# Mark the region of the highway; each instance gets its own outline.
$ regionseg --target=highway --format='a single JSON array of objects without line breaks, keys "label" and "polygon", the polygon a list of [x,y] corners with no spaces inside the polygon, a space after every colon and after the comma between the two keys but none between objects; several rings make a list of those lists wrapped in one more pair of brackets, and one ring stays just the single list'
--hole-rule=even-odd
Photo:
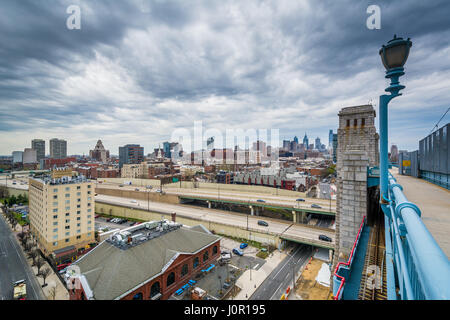
[{"label": "highway", "polygon": [[13,300],[13,282],[24,279],[26,280],[27,288],[27,300],[46,300],[34,274],[27,262],[21,247],[4,218],[1,214],[0,221],[0,300]]},{"label": "highway", "polygon": [[[307,225],[294,224],[288,221],[277,220],[259,216],[252,216],[244,214],[212,209],[202,208],[185,205],[178,205],[142,200],[134,200],[127,198],[109,196],[98,194],[95,198],[95,202],[102,202],[108,204],[118,205],[167,214],[170,214],[174,212],[178,215],[189,218],[193,218],[197,220],[204,221],[206,228],[209,221],[246,229],[248,220],[248,227],[255,231],[273,234],[291,239],[297,239],[306,241],[315,244],[324,244],[323,241],[318,240],[319,235],[325,235],[332,238],[333,242],[325,242],[326,245],[334,245],[334,230],[328,229],[315,228]],[[257,224],[257,220],[263,220],[269,223],[268,227],[261,226]]]},{"label": "highway", "polygon": [[293,288],[293,268],[296,275],[301,267],[310,257],[312,253],[312,247],[310,246],[300,244],[295,246],[292,253],[283,259],[283,260],[270,274],[248,300],[279,300],[288,287]]},{"label": "highway", "polygon": [[[162,189],[166,194],[170,194],[179,196],[194,197],[208,198],[212,200],[223,200],[245,202],[243,203],[263,205],[263,203],[256,200],[264,200],[266,205],[282,206],[282,207],[302,209],[311,209],[315,211],[332,212],[336,212],[336,201],[332,199],[330,207],[330,201],[326,199],[310,198],[302,196],[295,197],[271,195],[270,194],[241,192],[228,190],[224,191],[219,189],[215,190],[214,189],[184,188],[166,187]],[[137,188],[143,192],[150,192],[155,193],[158,188],[147,189],[144,187],[140,187],[135,185],[119,187],[119,184],[109,183],[103,183],[96,186],[99,188],[103,188],[129,190],[134,190]],[[311,208],[311,204],[317,204],[323,208]],[[304,201],[295,201],[299,198],[306,200]]]}]

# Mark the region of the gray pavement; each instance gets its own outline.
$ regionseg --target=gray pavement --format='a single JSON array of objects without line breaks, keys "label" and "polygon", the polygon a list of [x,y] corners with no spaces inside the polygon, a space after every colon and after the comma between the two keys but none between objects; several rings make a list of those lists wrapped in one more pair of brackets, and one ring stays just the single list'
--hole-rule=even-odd
[{"label": "gray pavement", "polygon": [[305,245],[296,245],[293,249],[292,253],[283,259],[283,260],[270,274],[266,279],[252,295],[249,300],[279,300],[282,295],[290,285],[292,290],[293,276],[293,270],[296,276],[301,267],[310,257],[312,253],[312,247]]},{"label": "gray pavement", "polygon": [[22,249],[11,229],[5,220],[4,216],[0,213],[0,300],[13,300],[13,282],[24,279],[26,280],[27,288],[27,300],[46,300],[43,294],[42,289],[38,283],[36,277],[27,262]]}]

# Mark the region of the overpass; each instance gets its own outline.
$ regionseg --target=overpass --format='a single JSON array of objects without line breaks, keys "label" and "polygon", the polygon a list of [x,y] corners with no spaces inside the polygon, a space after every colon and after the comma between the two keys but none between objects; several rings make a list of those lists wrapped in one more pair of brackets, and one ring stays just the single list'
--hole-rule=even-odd
[{"label": "overpass", "polygon": [[[224,233],[228,235],[255,240],[261,242],[268,242],[281,246],[283,241],[289,241],[306,244],[329,249],[334,251],[334,230],[330,229],[293,223],[289,221],[285,221],[274,219],[264,217],[264,221],[268,222],[268,227],[258,225],[258,221],[261,217],[252,216],[248,214],[244,214],[212,209],[194,207],[185,205],[156,202],[149,202],[145,200],[132,200],[128,198],[109,196],[99,194],[95,196],[96,208],[96,212],[101,213],[101,208],[104,208],[103,213],[121,216],[130,217],[146,219],[160,219],[160,214],[169,215],[175,212],[178,220],[181,218],[183,223],[185,221],[192,224],[204,223],[206,227],[220,233]],[[333,242],[328,242],[319,240],[319,235],[325,235],[331,238]],[[101,205],[110,205],[122,208],[120,209],[108,206],[104,207]],[[158,214],[153,217],[152,214]]]}]

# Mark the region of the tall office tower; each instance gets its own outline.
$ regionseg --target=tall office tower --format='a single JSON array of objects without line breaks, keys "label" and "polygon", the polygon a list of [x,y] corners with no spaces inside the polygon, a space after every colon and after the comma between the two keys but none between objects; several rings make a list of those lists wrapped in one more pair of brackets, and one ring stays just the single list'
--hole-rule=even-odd
[{"label": "tall office tower", "polygon": [[62,159],[67,157],[67,142],[68,141],[60,139],[54,138],[50,140],[50,158],[57,159]]},{"label": "tall office tower", "polygon": [[338,142],[338,134],[336,133],[337,134],[333,134],[332,143],[332,147],[333,151],[332,156],[333,154],[333,162],[335,163],[337,162],[337,158]]},{"label": "tall office tower", "polygon": [[107,150],[105,149],[101,140],[98,140],[94,150],[90,150],[90,158],[94,159],[101,162],[105,163],[110,156],[109,154],[109,150]]},{"label": "tall office tower", "polygon": [[39,139],[33,139],[31,145],[32,149],[36,150],[37,156],[37,161],[39,164],[41,160],[45,158],[45,140]]},{"label": "tall office tower", "polygon": [[291,142],[288,140],[283,140],[283,149],[287,151],[290,151]]},{"label": "tall office tower", "polygon": [[296,135],[293,140],[294,141],[298,144],[299,142],[298,138]]},{"label": "tall office tower", "polygon": [[52,172],[52,176],[47,176],[39,178],[29,178],[29,211],[30,227],[32,234],[36,237],[40,249],[47,256],[56,251],[62,251],[65,249],[81,248],[95,241],[95,223],[94,218],[95,214],[94,191],[95,186],[92,181],[87,180],[83,177],[71,177],[72,172],[69,168],[58,168]]},{"label": "tall office tower", "polygon": [[399,151],[397,145],[393,144],[391,147],[390,154],[390,161],[393,163],[397,163],[398,161],[399,155]]},{"label": "tall office tower", "polygon": [[305,145],[306,149],[309,149],[309,141],[307,136],[305,132],[305,135],[303,139],[303,144]]},{"label": "tall office tower", "polygon": [[163,143],[163,150],[165,158],[171,158],[171,150],[170,152],[171,147],[171,143],[167,141]]},{"label": "tall office tower", "polygon": [[320,150],[321,150],[321,145],[322,145],[319,137],[318,136],[315,140],[315,149]]},{"label": "tall office tower", "polygon": [[123,164],[137,164],[141,163],[144,159],[144,148],[139,145],[135,144],[128,144],[122,147],[119,147],[119,168],[122,168]]},{"label": "tall office tower", "polygon": [[331,130],[333,129],[329,130],[329,141],[328,148],[330,149],[332,148],[333,138],[333,130]]}]

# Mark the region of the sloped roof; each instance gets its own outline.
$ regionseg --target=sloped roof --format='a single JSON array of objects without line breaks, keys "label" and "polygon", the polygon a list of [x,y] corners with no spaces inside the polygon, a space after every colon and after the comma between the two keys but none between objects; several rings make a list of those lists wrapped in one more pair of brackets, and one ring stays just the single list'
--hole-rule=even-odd
[{"label": "sloped roof", "polygon": [[192,254],[211,244],[221,237],[205,232],[204,228],[194,228],[196,229],[182,227],[128,249],[123,250],[105,241],[100,244],[83,258],[74,263],[80,268],[80,272],[87,280],[90,288],[94,294],[94,298],[98,300],[112,300],[159,274],[166,265],[167,268],[178,253]]}]

